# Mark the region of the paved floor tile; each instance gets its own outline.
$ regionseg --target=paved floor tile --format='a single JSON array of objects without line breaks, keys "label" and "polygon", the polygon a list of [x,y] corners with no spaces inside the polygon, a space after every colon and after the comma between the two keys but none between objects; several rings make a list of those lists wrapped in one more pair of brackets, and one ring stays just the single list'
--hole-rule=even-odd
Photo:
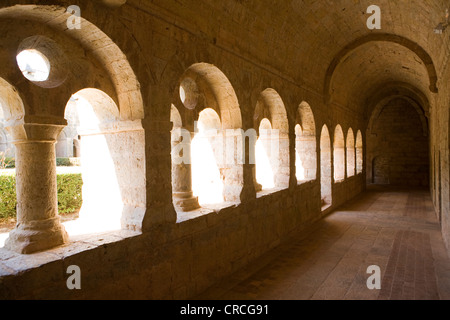
[{"label": "paved floor tile", "polygon": [[[199,299],[233,299],[304,300],[308,299],[321,300],[331,299],[336,300],[425,300],[450,299],[450,261],[440,233],[440,227],[434,212],[428,190],[383,189],[376,187],[369,189],[362,195],[339,209],[312,227],[307,236],[299,235],[255,261],[248,267],[219,283],[197,297]],[[367,268],[373,265],[379,266],[381,273],[381,289],[368,290],[367,281],[372,274],[367,273]]]}]

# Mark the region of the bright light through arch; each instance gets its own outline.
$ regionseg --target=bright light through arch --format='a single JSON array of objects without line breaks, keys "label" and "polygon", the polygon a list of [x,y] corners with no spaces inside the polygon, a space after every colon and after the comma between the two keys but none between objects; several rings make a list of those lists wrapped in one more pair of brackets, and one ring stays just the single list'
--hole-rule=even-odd
[{"label": "bright light through arch", "polygon": [[275,187],[274,174],[271,162],[271,156],[272,146],[271,135],[272,125],[268,119],[264,118],[261,122],[259,128],[260,136],[257,140],[255,148],[256,162],[255,166],[256,174],[256,179],[258,183],[262,185],[262,190],[272,189]]},{"label": "bright light through arch", "polygon": [[83,200],[78,219],[63,223],[70,237],[87,234],[96,234],[104,232],[121,230],[121,219],[124,205],[114,158],[117,154],[114,148],[117,134],[108,131],[104,126],[118,118],[117,107],[108,95],[98,89],[85,89],[72,96],[66,108],[65,115],[66,119],[76,120],[77,131],[81,137],[80,143],[81,151],[81,170],[83,182],[82,190]]},{"label": "bright light through arch", "polygon": [[223,141],[220,134],[221,124],[219,116],[213,109],[208,108],[200,112],[198,124],[198,132],[193,139],[191,143],[191,153],[192,187],[194,195],[198,197],[199,205],[218,204],[224,202],[223,192],[224,188],[224,184],[221,175],[218,163],[218,158],[223,146]]},{"label": "bright light through arch", "polygon": [[16,58],[19,68],[24,76],[29,80],[35,82],[40,82],[45,81],[49,78],[50,72],[50,63],[46,56],[37,50],[33,49],[28,49],[22,51],[18,54]]},{"label": "bright light through arch", "polygon": [[295,128],[296,140],[296,153],[295,151],[296,156],[295,160],[296,170],[296,177],[298,181],[304,181],[305,179],[305,170],[303,164],[302,158],[300,153],[302,152],[300,144],[301,144],[302,133],[302,129],[300,125],[297,124]]}]

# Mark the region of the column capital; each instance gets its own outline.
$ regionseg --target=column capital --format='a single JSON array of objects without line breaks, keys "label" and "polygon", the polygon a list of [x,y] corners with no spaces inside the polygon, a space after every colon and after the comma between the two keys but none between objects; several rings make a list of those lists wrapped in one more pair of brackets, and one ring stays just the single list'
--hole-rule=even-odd
[{"label": "column capital", "polygon": [[16,144],[31,142],[51,143],[56,142],[59,135],[66,125],[64,124],[53,124],[31,123],[19,123],[11,124],[11,122],[7,128],[13,138],[13,143]]}]

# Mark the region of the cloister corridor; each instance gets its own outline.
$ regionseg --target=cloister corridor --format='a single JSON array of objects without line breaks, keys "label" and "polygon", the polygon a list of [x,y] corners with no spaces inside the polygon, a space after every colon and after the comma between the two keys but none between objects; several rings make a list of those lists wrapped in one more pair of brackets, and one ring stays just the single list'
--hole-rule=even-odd
[{"label": "cloister corridor", "polygon": [[290,300],[450,300],[450,0],[251,0],[1,0],[0,13],[0,300],[140,300],[165,301]]},{"label": "cloister corridor", "polygon": [[[197,299],[228,300],[373,300],[423,300],[450,299],[450,260],[447,255],[440,231],[440,227],[431,204],[429,193],[426,189],[413,189],[371,186],[367,191],[352,201],[341,207],[303,234],[296,234],[291,240],[261,257],[257,262],[233,275],[197,297]],[[368,277],[367,268],[372,265],[380,266],[382,276],[381,289],[369,290],[366,284]]]}]

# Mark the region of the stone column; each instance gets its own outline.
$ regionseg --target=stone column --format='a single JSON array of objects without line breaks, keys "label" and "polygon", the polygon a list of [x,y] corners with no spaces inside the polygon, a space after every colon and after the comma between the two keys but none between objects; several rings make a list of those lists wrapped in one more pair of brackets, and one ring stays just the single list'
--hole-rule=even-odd
[{"label": "stone column", "polygon": [[5,245],[6,248],[23,254],[28,254],[52,248],[63,244],[68,241],[68,236],[60,221],[58,212],[55,147],[57,137],[64,127],[63,125],[24,124],[10,128],[13,133],[14,141],[16,148],[16,182],[17,204],[17,225],[10,233]]},{"label": "stone column", "polygon": [[185,212],[194,210],[200,208],[198,201],[198,197],[193,197],[192,184],[191,157],[191,143],[192,135],[188,130],[180,128],[172,129],[171,139],[172,169],[172,190],[173,202],[176,208]]},{"label": "stone column", "polygon": [[236,146],[242,150],[238,153],[238,159],[241,159],[242,165],[242,180],[243,186],[240,195],[240,199],[241,203],[256,199],[256,192],[261,191],[262,187],[256,180],[255,159],[256,161],[255,147],[257,139],[257,134],[255,129],[249,129],[244,132],[242,129],[241,137],[237,140],[241,142],[241,146],[238,145]]}]

